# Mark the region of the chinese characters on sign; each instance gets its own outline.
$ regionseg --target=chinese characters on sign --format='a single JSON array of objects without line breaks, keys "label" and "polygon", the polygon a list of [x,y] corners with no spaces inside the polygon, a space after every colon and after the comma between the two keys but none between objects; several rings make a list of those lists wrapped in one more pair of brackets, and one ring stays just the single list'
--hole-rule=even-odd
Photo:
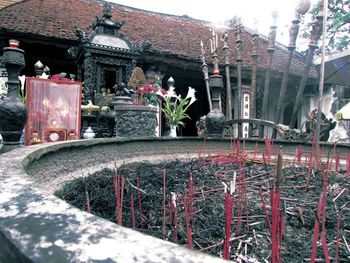
[{"label": "chinese characters on sign", "polygon": [[[242,118],[245,119],[249,119],[250,117],[250,94],[248,93],[243,93]],[[243,138],[248,138],[249,136],[249,123],[242,123],[242,132]]]}]

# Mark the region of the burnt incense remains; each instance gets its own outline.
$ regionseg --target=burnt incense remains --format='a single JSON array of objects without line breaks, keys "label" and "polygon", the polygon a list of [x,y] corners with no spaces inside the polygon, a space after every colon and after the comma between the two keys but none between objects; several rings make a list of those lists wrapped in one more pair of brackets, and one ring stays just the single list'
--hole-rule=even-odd
[{"label": "burnt incense remains", "polygon": [[[117,172],[105,169],[95,174],[75,179],[55,194],[75,206],[119,224],[162,239],[174,242],[192,249],[218,256],[230,260],[246,262],[263,262],[267,258],[272,262],[300,262],[304,261],[317,262],[333,258],[340,262],[347,262],[350,258],[348,229],[350,220],[349,207],[350,203],[348,173],[338,173],[329,169],[337,166],[336,156],[340,154],[334,148],[328,159],[320,159],[319,169],[323,171],[310,174],[310,163],[314,156],[300,148],[288,158],[282,159],[282,150],[273,146],[272,142],[267,140],[263,152],[259,152],[257,145],[248,151],[240,140],[233,140],[229,151],[218,150],[216,154],[208,154],[205,146],[197,149],[198,157],[192,160],[153,164],[144,162],[122,165]],[[350,154],[345,156],[350,164]]]}]

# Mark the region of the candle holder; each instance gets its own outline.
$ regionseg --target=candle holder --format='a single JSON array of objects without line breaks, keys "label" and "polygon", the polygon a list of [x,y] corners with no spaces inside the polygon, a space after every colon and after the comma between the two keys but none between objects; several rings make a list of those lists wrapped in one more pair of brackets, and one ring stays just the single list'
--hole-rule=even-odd
[{"label": "candle holder", "polygon": [[14,39],[10,39],[9,42],[9,46],[12,48],[18,48],[19,46],[19,41]]}]

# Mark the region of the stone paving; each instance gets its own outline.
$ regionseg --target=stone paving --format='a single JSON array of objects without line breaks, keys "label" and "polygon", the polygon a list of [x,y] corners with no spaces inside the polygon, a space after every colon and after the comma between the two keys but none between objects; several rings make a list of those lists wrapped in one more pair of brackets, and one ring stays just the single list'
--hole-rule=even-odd
[{"label": "stone paving", "polygon": [[[92,141],[84,141],[25,147],[11,151],[0,156],[0,179],[1,183],[0,200],[0,262],[124,262],[199,262],[226,262],[218,258],[191,251],[178,245],[145,235],[133,230],[122,227],[90,214],[76,209],[65,202],[51,195],[45,195],[34,183],[33,179],[24,171],[34,160],[59,149],[68,148],[72,145],[81,149],[90,144],[98,144],[98,140]],[[115,147],[118,147],[118,140],[114,140]]]}]

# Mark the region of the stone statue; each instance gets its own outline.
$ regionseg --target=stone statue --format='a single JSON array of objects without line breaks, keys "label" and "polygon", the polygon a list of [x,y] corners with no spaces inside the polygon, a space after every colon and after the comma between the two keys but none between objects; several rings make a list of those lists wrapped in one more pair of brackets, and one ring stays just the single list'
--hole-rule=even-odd
[{"label": "stone statue", "polygon": [[113,90],[115,91],[116,96],[124,96],[131,97],[132,94],[136,92],[131,88],[132,89],[130,89],[126,87],[125,83],[121,82],[121,83],[116,84],[113,86]]},{"label": "stone statue", "polygon": [[78,28],[75,29],[75,34],[79,39],[81,41],[85,40],[87,38],[86,34],[82,29]]},{"label": "stone statue", "polygon": [[203,117],[200,117],[199,121],[196,122],[197,133],[199,137],[206,137],[206,116],[201,116]]},{"label": "stone statue", "polygon": [[[289,141],[312,141],[313,134],[316,130],[317,124],[317,108],[309,113],[308,119],[305,123],[306,131],[304,132],[297,129],[290,129],[288,126],[280,124],[278,126],[278,132],[281,138],[281,139]],[[328,141],[330,135],[330,131],[334,129],[337,123],[331,118],[327,119],[325,115],[322,111],[321,113],[320,132],[320,141]]]},{"label": "stone statue", "polygon": [[103,16],[109,18],[112,16],[111,13],[111,7],[109,3],[109,2],[106,1],[103,6]]},{"label": "stone statue", "polygon": [[[323,112],[321,112],[320,127],[320,141],[326,141],[328,140],[330,135],[330,131],[334,129],[336,127],[336,123],[332,118],[328,119],[327,118]],[[316,132],[317,120],[317,109],[314,109],[309,115],[309,117],[305,124],[306,126],[306,132],[312,134],[315,130]]]}]

